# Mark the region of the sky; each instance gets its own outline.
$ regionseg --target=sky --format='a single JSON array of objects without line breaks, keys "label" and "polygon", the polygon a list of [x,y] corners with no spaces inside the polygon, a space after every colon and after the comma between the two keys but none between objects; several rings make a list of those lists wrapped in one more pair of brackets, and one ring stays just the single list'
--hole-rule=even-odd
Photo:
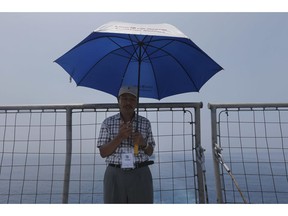
[{"label": "sky", "polygon": [[225,69],[216,74],[197,92],[188,93],[167,97],[160,101],[153,99],[140,98],[140,102],[144,103],[173,102],[203,102],[203,107],[201,111],[201,129],[203,134],[202,143],[205,149],[210,150],[210,111],[207,103],[217,104],[230,103],[287,103],[288,57],[288,13],[276,12],[194,12],[175,12],[171,13],[165,12],[87,12],[79,13],[33,12],[6,13],[0,13],[0,27],[1,31],[0,44],[0,91],[1,105],[76,104],[112,103],[117,102],[115,97],[103,92],[85,87],[77,87],[74,81],[70,82],[68,73],[54,61],[77,44],[94,30],[105,23],[112,21],[143,23],[168,23],[174,25],[186,35],[213,59]]},{"label": "sky", "polygon": [[[222,10],[216,12],[209,10],[191,12],[185,8],[179,11],[168,12],[164,11],[158,12],[150,12],[158,9],[151,8],[144,12],[140,10],[122,12],[114,9],[109,12],[91,12],[90,8],[87,12],[58,12],[42,9],[46,5],[38,6],[41,12],[37,12],[37,8],[34,12],[18,10],[19,4],[16,10],[11,10],[0,12],[0,97],[1,105],[65,104],[110,103],[116,102],[116,98],[100,91],[83,87],[76,87],[75,83],[69,81],[69,75],[54,61],[87,36],[95,29],[107,22],[116,21],[143,23],[168,23],[174,25],[186,35],[213,59],[225,69],[214,76],[201,88],[199,93],[194,92],[168,97],[160,101],[152,99],[140,99],[140,102],[203,102],[203,107],[201,115],[204,127],[209,127],[210,114],[206,104],[210,103],[287,103],[288,57],[288,13],[280,9],[281,12],[270,12],[265,7],[264,11],[248,10],[239,11],[235,10],[222,12]],[[206,149],[210,144],[201,142]],[[73,8],[71,11],[78,11]]]},{"label": "sky", "polygon": [[[98,12],[92,13],[18,13],[0,13],[0,27],[1,31],[0,44],[0,91],[1,105],[47,104],[102,103],[116,102],[116,98],[100,91],[83,87],[76,87],[75,81],[69,82],[69,76],[54,60],[62,55],[92,32],[96,28],[109,21],[117,21],[141,23],[168,23],[177,27],[213,59],[225,69],[215,75],[201,88],[199,93],[187,93],[166,98],[160,102],[203,102],[204,107],[209,103],[279,103],[286,102],[287,96],[288,60],[288,13],[195,13],[191,12],[155,13],[126,13],[122,12],[102,13]],[[140,99],[140,102],[159,102],[153,99]]]}]

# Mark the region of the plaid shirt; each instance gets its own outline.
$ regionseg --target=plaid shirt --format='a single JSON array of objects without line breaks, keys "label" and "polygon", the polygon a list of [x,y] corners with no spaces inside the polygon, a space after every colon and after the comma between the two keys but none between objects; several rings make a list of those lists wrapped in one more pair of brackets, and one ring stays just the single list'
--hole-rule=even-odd
[{"label": "plaid shirt", "polygon": [[[104,144],[109,142],[115,138],[118,135],[121,119],[120,113],[117,114],[112,116],[105,119],[102,124],[101,127],[98,139],[97,147],[99,148]],[[122,142],[113,153],[106,158],[106,163],[117,164],[121,164],[121,153],[133,152],[134,146],[133,141],[131,137],[130,137],[122,141]],[[148,119],[138,115],[138,130],[142,135],[146,143],[155,148],[155,142],[152,133],[150,121]],[[139,148],[139,152],[137,156],[134,156],[134,163],[142,162],[148,160],[149,160],[149,155],[145,154],[143,150]],[[135,119],[133,119],[132,122],[133,131],[135,131],[136,125],[137,124]]]}]

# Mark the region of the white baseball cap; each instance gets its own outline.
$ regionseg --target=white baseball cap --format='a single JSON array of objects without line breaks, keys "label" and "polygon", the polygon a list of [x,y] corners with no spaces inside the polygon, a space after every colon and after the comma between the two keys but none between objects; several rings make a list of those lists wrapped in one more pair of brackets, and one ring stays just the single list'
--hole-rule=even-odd
[{"label": "white baseball cap", "polygon": [[135,96],[136,98],[137,96],[137,92],[138,90],[136,86],[122,86],[119,91],[118,97],[119,97],[123,94],[127,93]]}]

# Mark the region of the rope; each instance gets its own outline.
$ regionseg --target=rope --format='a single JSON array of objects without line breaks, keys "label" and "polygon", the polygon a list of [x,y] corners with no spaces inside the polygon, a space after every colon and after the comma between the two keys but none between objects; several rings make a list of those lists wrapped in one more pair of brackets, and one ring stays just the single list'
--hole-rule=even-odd
[{"label": "rope", "polygon": [[214,150],[215,155],[217,160],[218,160],[219,164],[221,164],[227,172],[232,179],[234,184],[235,184],[236,187],[241,196],[241,199],[242,197],[244,203],[246,204],[248,203],[243,194],[236,180],[236,179],[233,175],[231,171],[227,165],[224,161],[221,153],[222,149],[219,145],[215,143]]},{"label": "rope", "polygon": [[201,146],[200,146],[196,148],[197,153],[198,151],[197,157],[198,155],[197,160],[197,161],[200,165],[201,163],[201,167],[203,174],[203,180],[205,192],[206,203],[209,203],[208,192],[206,176],[205,158],[204,152],[206,150]]}]

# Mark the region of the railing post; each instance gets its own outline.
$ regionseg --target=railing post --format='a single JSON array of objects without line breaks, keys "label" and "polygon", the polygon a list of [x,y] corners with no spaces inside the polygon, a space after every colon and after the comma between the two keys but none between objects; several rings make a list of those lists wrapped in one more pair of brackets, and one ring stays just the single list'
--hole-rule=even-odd
[{"label": "railing post", "polygon": [[201,159],[202,158],[201,153],[200,151],[202,150],[201,143],[201,123],[200,110],[202,107],[202,103],[200,106],[196,106],[195,109],[195,141],[196,157],[197,159],[199,158],[200,160],[195,160],[198,162],[196,162],[198,182],[198,187],[199,203],[205,203],[204,181],[203,176],[204,175],[203,173]]},{"label": "railing post", "polygon": [[220,169],[218,161],[215,154],[215,144],[217,144],[217,123],[216,108],[214,107],[210,104],[208,104],[208,107],[211,111],[211,127],[212,145],[212,153],[214,169],[215,180],[216,192],[217,203],[223,203],[223,199],[221,189],[220,173]]},{"label": "railing post", "polygon": [[64,181],[62,199],[62,203],[68,203],[69,193],[70,174],[71,168],[72,150],[72,108],[66,108],[66,155],[65,162]]}]

